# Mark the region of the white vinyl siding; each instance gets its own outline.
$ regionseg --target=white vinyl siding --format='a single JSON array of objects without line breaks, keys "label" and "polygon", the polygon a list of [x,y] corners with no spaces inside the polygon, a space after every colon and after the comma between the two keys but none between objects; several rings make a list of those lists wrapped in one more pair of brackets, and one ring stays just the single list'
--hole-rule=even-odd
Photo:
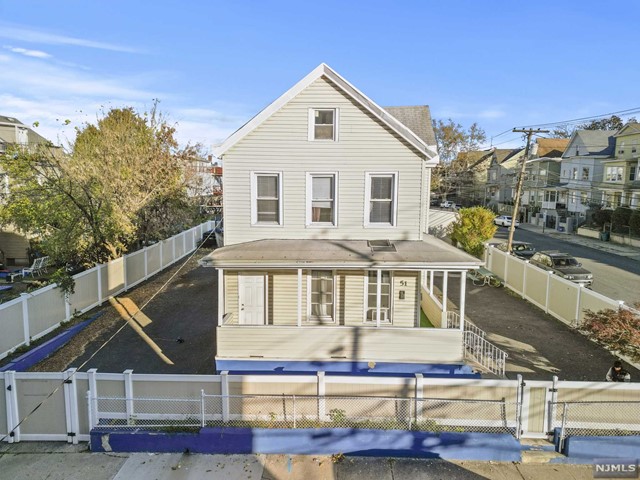
[{"label": "white vinyl siding", "polygon": [[[424,198],[422,178],[422,162],[418,153],[403,140],[324,79],[319,79],[293,99],[227,152],[224,156],[224,184],[225,244],[230,245],[253,240],[275,238],[300,239],[312,238],[335,239],[371,239],[380,238],[414,240],[420,240],[420,198]],[[271,171],[282,172],[283,226],[263,226],[251,228],[250,216],[251,200],[247,182],[250,172],[267,165]],[[395,227],[369,225],[365,228],[363,217],[365,206],[365,172],[388,172],[389,164],[402,180],[397,190],[397,215]],[[308,172],[339,172],[336,207],[339,215],[337,227],[328,229],[309,229],[307,225],[306,177]],[[308,142],[307,121],[309,108],[339,108],[338,142]]]}]

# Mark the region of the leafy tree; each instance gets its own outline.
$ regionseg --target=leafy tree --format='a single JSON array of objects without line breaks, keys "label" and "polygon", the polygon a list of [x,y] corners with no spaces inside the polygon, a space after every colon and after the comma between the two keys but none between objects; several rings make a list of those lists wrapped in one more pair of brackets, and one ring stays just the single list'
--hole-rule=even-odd
[{"label": "leafy tree", "polygon": [[613,212],[611,217],[612,229],[613,231],[622,233],[626,233],[626,228],[622,228],[629,226],[631,214],[632,212],[630,208],[626,207],[617,207]]},{"label": "leafy tree", "polygon": [[612,115],[612,116],[605,118],[595,120],[578,126],[577,129],[590,130],[618,130],[623,127],[627,123],[634,123],[638,121],[633,117],[629,118],[626,123],[620,117],[616,115]]},{"label": "leafy tree", "polygon": [[603,227],[607,223],[611,223],[612,211],[607,209],[597,208],[594,213],[593,216],[594,223],[599,227]]},{"label": "leafy tree", "polygon": [[150,113],[141,115],[131,108],[111,109],[94,123],[77,128],[76,140],[65,153],[43,146],[29,151],[16,146],[0,160],[0,168],[6,171],[10,179],[10,192],[0,211],[0,222],[12,223],[23,231],[38,235],[41,239],[43,250],[57,261],[90,265],[119,257],[142,239],[155,239],[179,229],[193,220],[195,208],[189,210],[186,189],[191,180],[187,173],[189,164],[200,155],[198,147],[179,148],[174,138],[175,129],[164,120],[154,107]]},{"label": "leafy tree", "polygon": [[631,231],[631,234],[635,236],[640,237],[640,209],[634,209],[631,215],[629,222],[630,227]]},{"label": "leafy tree", "polygon": [[550,138],[557,138],[561,139],[570,138],[575,130],[575,128],[568,124],[559,124],[549,134]]},{"label": "leafy tree", "polygon": [[467,129],[450,119],[446,121],[433,119],[433,124],[439,156],[441,161],[440,165],[433,170],[431,180],[432,191],[446,195],[459,180],[460,176],[470,170],[470,163],[465,160],[468,156],[458,154],[479,150],[481,145],[487,140],[484,130],[475,122]]},{"label": "leafy tree", "polygon": [[470,208],[464,208],[459,211],[459,217],[457,221],[452,224],[452,228],[450,236],[454,244],[458,244],[467,252],[475,256],[480,257],[484,251],[484,242],[492,238],[497,229],[493,221],[495,214],[490,210],[483,207],[472,207]]}]

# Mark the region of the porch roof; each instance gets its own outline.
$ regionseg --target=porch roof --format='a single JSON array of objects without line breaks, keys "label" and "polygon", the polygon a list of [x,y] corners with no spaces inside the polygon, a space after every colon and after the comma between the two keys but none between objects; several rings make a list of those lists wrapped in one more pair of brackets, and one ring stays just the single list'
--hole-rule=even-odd
[{"label": "porch roof", "polygon": [[269,239],[249,242],[227,246],[217,249],[200,260],[201,266],[224,268],[344,268],[357,269],[378,268],[404,270],[438,269],[443,270],[463,270],[479,268],[484,262],[430,235],[427,239],[415,241],[401,240],[391,241],[396,251],[373,251],[366,240],[341,240],[337,239],[291,240]]}]

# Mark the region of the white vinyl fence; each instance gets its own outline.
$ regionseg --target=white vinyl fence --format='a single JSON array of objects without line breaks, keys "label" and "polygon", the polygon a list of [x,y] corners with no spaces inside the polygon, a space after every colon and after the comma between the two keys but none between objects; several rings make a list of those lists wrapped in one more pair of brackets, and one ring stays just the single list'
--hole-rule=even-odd
[{"label": "white vinyl fence", "polygon": [[83,313],[101,304],[111,296],[116,295],[133,287],[193,252],[204,232],[213,228],[214,222],[208,221],[165,240],[104,264],[98,265],[73,277],[75,281],[75,292],[66,298],[56,284],[52,284],[30,293],[23,293],[20,297],[0,305],[0,359],[4,358],[17,348],[41,337],[56,329],[75,315]]},{"label": "white vinyl fence", "polygon": [[[444,431],[500,432],[512,434],[516,437],[544,437],[556,427],[575,428],[594,434],[614,434],[622,428],[628,431],[640,432],[640,418],[637,414],[640,383],[585,382],[537,381],[480,379],[424,378],[420,373],[410,378],[379,377],[327,376],[322,372],[312,375],[230,375],[223,371],[220,375],[161,375],[135,374],[130,370],[120,373],[79,372],[71,369],[61,373],[5,372],[0,377],[0,439],[10,443],[24,441],[88,441],[91,429],[97,427],[118,429],[175,427],[188,429],[201,426],[288,428],[336,427]],[[579,402],[584,406],[564,407],[564,403]]]},{"label": "white vinyl fence", "polygon": [[492,247],[488,246],[485,251],[486,268],[493,272],[504,280],[504,285],[557,319],[573,327],[578,327],[583,321],[586,310],[597,311],[607,309],[619,310],[620,302],[609,298],[535,266],[524,260]]}]

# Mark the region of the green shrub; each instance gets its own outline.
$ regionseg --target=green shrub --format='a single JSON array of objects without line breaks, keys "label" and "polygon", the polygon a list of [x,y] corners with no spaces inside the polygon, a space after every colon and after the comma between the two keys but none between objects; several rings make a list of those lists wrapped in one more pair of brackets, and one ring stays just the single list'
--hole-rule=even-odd
[{"label": "green shrub", "polygon": [[599,209],[594,212],[593,216],[593,220],[595,224],[599,227],[603,227],[607,223],[611,223],[612,211],[610,210]]},{"label": "green shrub", "polygon": [[627,226],[629,226],[630,217],[632,212],[630,208],[626,207],[618,207],[613,211],[611,219],[612,229],[614,232],[625,233],[627,232]]},{"label": "green shrub", "polygon": [[477,257],[481,257],[484,251],[484,242],[492,238],[497,229],[493,222],[495,215],[492,211],[483,207],[473,207],[459,210],[459,219],[452,225],[451,238],[454,243],[459,245],[467,252]]},{"label": "green shrub", "polygon": [[629,222],[631,233],[631,234],[635,236],[640,237],[640,209],[635,209],[631,215]]}]

